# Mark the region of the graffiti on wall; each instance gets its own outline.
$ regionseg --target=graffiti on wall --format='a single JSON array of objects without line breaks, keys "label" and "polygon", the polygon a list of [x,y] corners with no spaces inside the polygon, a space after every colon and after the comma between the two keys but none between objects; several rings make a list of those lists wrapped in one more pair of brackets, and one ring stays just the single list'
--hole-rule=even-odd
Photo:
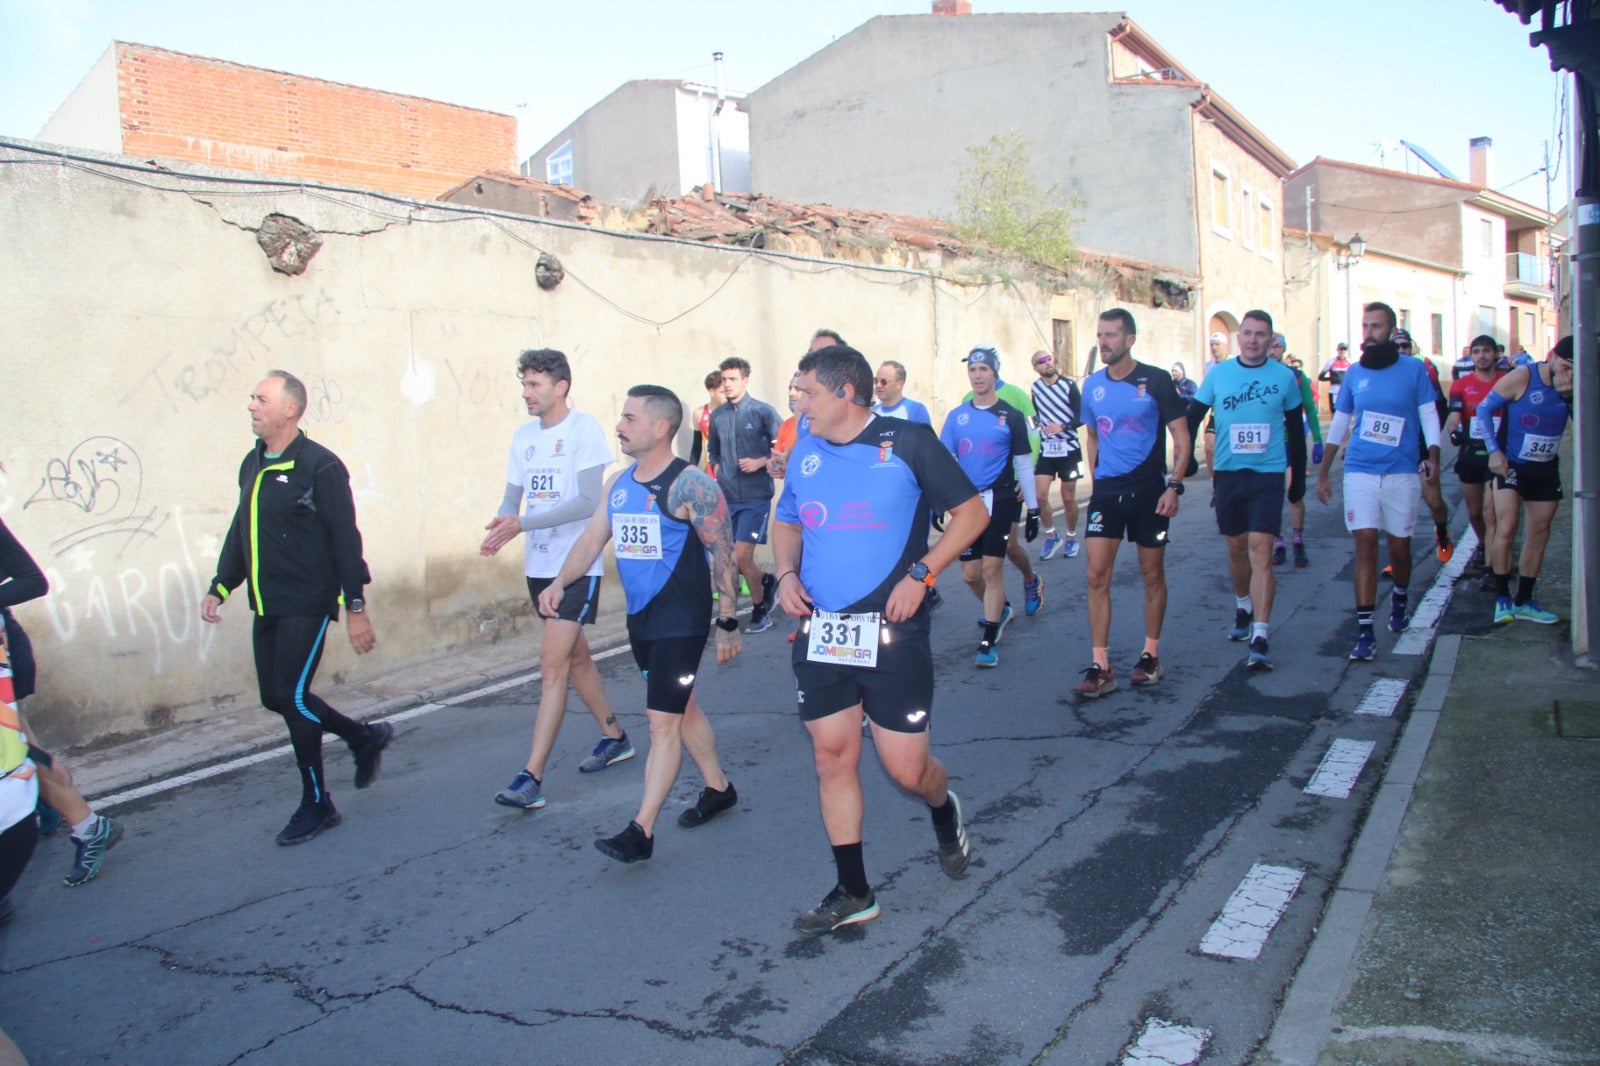
[{"label": "graffiti on wall", "polygon": [[302,342],[315,328],[335,318],[339,313],[331,296],[321,291],[287,296],[271,301],[239,322],[208,354],[189,362],[173,352],[154,363],[125,399],[130,399],[153,387],[173,411],[180,411],[190,402],[198,404],[229,385],[236,385],[239,374],[254,373],[266,356],[299,356],[287,342]]}]

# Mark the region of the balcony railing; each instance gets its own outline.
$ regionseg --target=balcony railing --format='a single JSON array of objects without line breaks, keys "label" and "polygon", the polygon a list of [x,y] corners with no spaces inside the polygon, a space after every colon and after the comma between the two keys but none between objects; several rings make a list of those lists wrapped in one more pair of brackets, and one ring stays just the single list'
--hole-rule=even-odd
[{"label": "balcony railing", "polygon": [[1548,260],[1542,257],[1526,253],[1509,253],[1506,257],[1506,281],[1508,285],[1520,283],[1527,285],[1548,288],[1550,284],[1549,265]]}]

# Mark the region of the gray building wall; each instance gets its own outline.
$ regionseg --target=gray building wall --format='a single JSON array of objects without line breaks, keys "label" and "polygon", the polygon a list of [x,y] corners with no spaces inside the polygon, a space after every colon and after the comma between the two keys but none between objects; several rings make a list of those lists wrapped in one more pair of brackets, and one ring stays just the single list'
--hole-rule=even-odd
[{"label": "gray building wall", "polygon": [[1372,247],[1457,268],[1463,267],[1463,250],[1461,205],[1474,191],[1465,186],[1381,174],[1339,166],[1312,163],[1286,178],[1283,200],[1293,222],[1303,220],[1307,189],[1312,192],[1311,229],[1346,241],[1359,232]]},{"label": "gray building wall", "polygon": [[876,17],[749,95],[752,189],[787,199],[946,217],[953,211],[957,177],[972,161],[965,149],[1013,129],[1029,138],[1036,180],[1046,187],[1055,183],[1082,202],[1077,242],[1087,250],[1193,271],[1199,269],[1190,105],[1198,96],[1193,86],[1110,85],[1108,34],[1121,20],[1115,13]]},{"label": "gray building wall", "polygon": [[680,189],[679,144],[677,130],[677,81],[642,80],[628,82],[594,105],[526,160],[520,169],[524,175],[545,181],[547,158],[570,139],[573,146],[573,184],[599,201],[640,201],[653,185],[658,195],[679,196],[688,190]]}]

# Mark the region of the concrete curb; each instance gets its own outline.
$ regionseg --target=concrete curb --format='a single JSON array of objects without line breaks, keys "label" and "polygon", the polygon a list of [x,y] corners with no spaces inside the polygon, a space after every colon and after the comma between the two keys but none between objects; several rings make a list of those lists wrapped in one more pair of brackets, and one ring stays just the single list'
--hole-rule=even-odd
[{"label": "concrete curb", "polygon": [[1377,894],[1381,889],[1452,679],[1461,642],[1459,634],[1437,637],[1427,676],[1379,788],[1313,940],[1291,984],[1266,1045],[1263,1062],[1280,1066],[1313,1066],[1330,1041],[1337,1023],[1336,1011],[1353,982],[1352,966]]},{"label": "concrete curb", "polygon": [[[131,801],[130,791],[148,792],[140,787],[171,778],[198,779],[243,760],[259,761],[288,746],[281,719],[255,704],[203,721],[185,724],[118,745],[86,753],[65,753],[77,785],[92,805]],[[328,702],[360,721],[382,720],[424,707],[435,709],[499,686],[537,681],[537,659],[530,670],[529,649],[508,647],[497,664],[492,649],[481,649],[475,658],[492,660],[476,669],[450,675],[450,658],[438,660],[439,683],[392,695],[376,696],[372,690],[383,686],[381,676],[356,685],[335,686],[321,691]],[[591,627],[587,633],[592,651],[602,654],[627,643],[626,624],[620,619],[611,624]]]}]

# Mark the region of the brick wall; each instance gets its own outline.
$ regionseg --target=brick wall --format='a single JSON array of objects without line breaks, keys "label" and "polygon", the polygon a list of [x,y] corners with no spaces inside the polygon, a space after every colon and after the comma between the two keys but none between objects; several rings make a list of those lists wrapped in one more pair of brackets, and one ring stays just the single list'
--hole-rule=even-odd
[{"label": "brick wall", "polygon": [[490,169],[516,169],[516,120],[510,116],[120,42],[117,67],[124,153],[142,158],[171,158],[217,166],[378,190],[430,200],[471,176]]}]

